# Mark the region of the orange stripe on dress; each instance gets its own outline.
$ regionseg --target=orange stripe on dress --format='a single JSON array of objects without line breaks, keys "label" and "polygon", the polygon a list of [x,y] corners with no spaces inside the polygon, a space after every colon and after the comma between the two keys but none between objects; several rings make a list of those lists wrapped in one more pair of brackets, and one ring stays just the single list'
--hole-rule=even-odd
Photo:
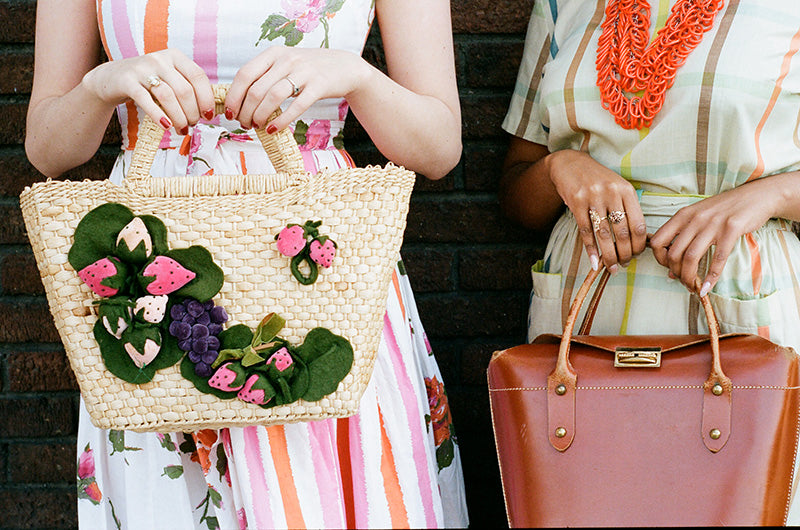
[{"label": "orange stripe on dress", "polygon": [[349,418],[340,418],[336,420],[337,426],[337,445],[343,500],[345,512],[347,528],[355,528],[356,524],[352,468],[350,453],[350,445]]},{"label": "orange stripe on dress", "polygon": [[750,233],[744,235],[750,253],[751,261],[751,271],[753,290],[753,294],[757,296],[759,294],[762,281],[762,272],[761,259],[758,244]]},{"label": "orange stripe on dress", "polygon": [[103,0],[98,0],[97,5],[97,18],[101,41],[107,57],[111,56],[108,45],[105,31],[103,15]]},{"label": "orange stripe on dress", "polygon": [[266,428],[272,459],[274,463],[282,499],[287,527],[292,528],[305,528],[305,523],[303,518],[290,461],[285,431],[282,425]]},{"label": "orange stripe on dress", "polygon": [[381,430],[381,473],[383,477],[384,487],[388,504],[392,528],[408,528],[410,527],[401,489],[395,463],[390,440],[388,438],[385,427],[383,415],[379,406],[378,410]]},{"label": "orange stripe on dress", "polygon": [[144,23],[144,53],[150,53],[168,48],[168,30],[169,0],[150,0],[147,4]]},{"label": "orange stripe on dress", "polygon": [[240,151],[239,154],[240,163],[242,174],[245,175],[247,174],[247,167],[246,162],[245,155],[243,151]]},{"label": "orange stripe on dress", "polygon": [[404,321],[406,321],[405,305],[399,283],[399,280],[397,274],[397,269],[395,268],[392,272],[392,281],[396,294]]},{"label": "orange stripe on dress", "polygon": [[748,182],[763,175],[765,168],[765,164],[761,150],[760,137],[763,129],[776,104],[778,98],[782,91],[782,83],[789,73],[791,69],[791,63],[794,56],[800,49],[800,30],[793,37],[791,41],[790,48],[784,56],[779,75],[766,109],[755,131],[755,146],[758,159],[756,167],[751,175],[747,179]]},{"label": "orange stripe on dress", "polygon": [[134,149],[138,140],[138,133],[139,123],[138,110],[134,102],[132,100],[125,103],[127,113],[127,130],[128,144],[127,149]]}]

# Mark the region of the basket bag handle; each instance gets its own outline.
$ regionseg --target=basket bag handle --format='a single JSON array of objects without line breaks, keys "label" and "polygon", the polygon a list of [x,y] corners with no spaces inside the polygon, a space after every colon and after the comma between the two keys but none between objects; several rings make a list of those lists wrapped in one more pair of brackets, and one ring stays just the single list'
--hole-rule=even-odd
[{"label": "basket bag handle", "polygon": [[[602,272],[591,270],[579,290],[571,306],[561,339],[556,367],[548,377],[547,389],[548,397],[548,426],[550,443],[559,451],[566,451],[573,441],[575,433],[575,395],[577,388],[577,374],[569,359],[571,340],[578,315],[592,285]],[[702,430],[701,434],[705,446],[712,452],[719,452],[729,439],[732,383],[722,370],[719,341],[719,325],[707,295],[700,298],[708,322],[712,360],[709,375],[703,385]],[[600,296],[597,293],[591,311],[592,317]],[[591,316],[582,326],[588,330],[591,325]],[[599,287],[600,294],[606,282],[601,280]],[[608,271],[601,269],[607,275]],[[697,292],[700,287],[698,281]]]},{"label": "basket bag handle", "polygon": [[[146,115],[138,133],[138,139],[132,155],[132,161],[130,170],[125,180],[129,186],[141,188],[141,184],[150,178],[150,171],[158,148],[164,133],[162,128]],[[290,174],[305,173],[303,160],[293,134],[289,128],[285,128],[273,134],[268,134],[263,127],[255,131],[273,166],[277,172]],[[227,84],[212,85],[215,102],[215,115],[223,114],[224,110],[224,102],[229,88]],[[277,117],[280,113],[279,109],[269,117],[268,123]]]}]

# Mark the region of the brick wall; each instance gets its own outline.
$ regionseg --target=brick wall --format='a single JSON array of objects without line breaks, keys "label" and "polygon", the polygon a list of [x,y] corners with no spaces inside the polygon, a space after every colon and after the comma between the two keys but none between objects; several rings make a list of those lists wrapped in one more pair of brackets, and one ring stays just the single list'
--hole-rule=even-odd
[{"label": "brick wall", "polygon": [[[412,200],[403,252],[423,321],[445,377],[461,446],[472,527],[506,524],[489,415],[485,371],[492,350],[522,342],[530,281],[527,269],[541,252],[544,243],[506,222],[498,208],[495,190],[507,138],[499,128],[513,86],[532,0],[453,0],[454,35],[463,117],[464,157],[452,173],[439,182],[418,181]],[[0,528],[68,528],[76,526],[75,472],[76,468],[77,388],[50,317],[30,247],[27,242],[17,198],[24,186],[43,178],[25,158],[23,146],[25,113],[32,79],[35,0],[0,0],[0,507]],[[112,125],[96,159],[68,173],[67,179],[102,178],[109,172],[120,134]],[[349,147],[359,165],[384,161],[352,119],[345,130]],[[381,66],[380,40],[374,31],[365,54],[371,62]]]}]

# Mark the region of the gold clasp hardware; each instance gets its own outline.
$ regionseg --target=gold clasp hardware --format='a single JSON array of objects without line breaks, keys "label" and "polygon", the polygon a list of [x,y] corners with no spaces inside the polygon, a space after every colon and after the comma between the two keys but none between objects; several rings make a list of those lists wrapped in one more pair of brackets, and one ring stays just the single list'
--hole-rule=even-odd
[{"label": "gold clasp hardware", "polygon": [[639,348],[617,347],[615,353],[614,366],[628,368],[656,368],[661,366],[661,348],[656,347],[646,348]]}]

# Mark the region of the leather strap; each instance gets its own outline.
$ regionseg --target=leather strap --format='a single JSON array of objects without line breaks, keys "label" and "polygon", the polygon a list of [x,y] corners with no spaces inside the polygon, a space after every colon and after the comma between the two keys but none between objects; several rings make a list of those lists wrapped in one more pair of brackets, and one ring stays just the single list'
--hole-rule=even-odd
[{"label": "leather strap", "polygon": [[[569,311],[560,344],[558,357],[555,368],[548,377],[548,435],[551,445],[559,451],[566,451],[574,439],[577,427],[575,423],[575,396],[577,389],[577,375],[569,359],[571,339],[579,311],[585,300],[592,285],[601,272],[591,270],[579,289]],[[704,296],[700,299],[708,321],[712,359],[709,375],[703,386],[703,393],[701,435],[705,446],[712,452],[717,452],[723,448],[730,436],[731,427],[732,383],[722,370],[719,342],[720,328],[708,297]],[[608,271],[603,267],[603,274],[585,315],[580,331],[582,335],[589,334],[596,309],[609,276]],[[700,286],[697,280],[695,289],[699,292]]]}]

